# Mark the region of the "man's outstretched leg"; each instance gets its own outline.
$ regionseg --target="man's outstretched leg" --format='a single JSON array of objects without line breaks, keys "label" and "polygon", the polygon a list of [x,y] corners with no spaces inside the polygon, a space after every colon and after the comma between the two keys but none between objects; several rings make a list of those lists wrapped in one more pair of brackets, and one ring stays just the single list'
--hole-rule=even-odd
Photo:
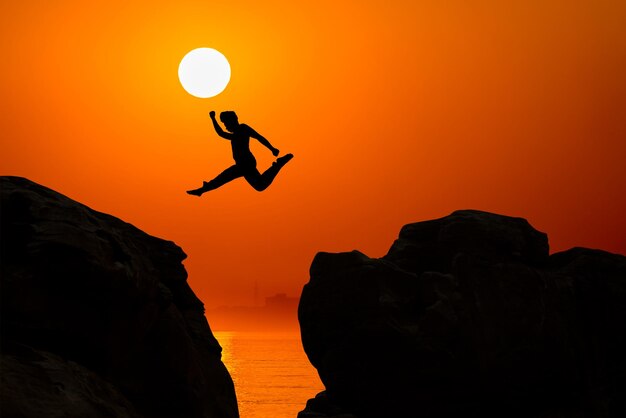
[{"label": "man's outstretched leg", "polygon": [[245,173],[244,177],[253,188],[258,191],[262,191],[266,189],[273,181],[277,175],[280,170],[293,158],[293,154],[287,154],[284,156],[279,158],[273,163],[271,167],[266,170],[262,175],[255,168],[254,171]]},{"label": "man's outstretched leg", "polygon": [[191,195],[200,196],[205,192],[216,189],[229,182],[244,175],[240,169],[237,165],[233,165],[225,170],[220,174],[212,180],[208,182],[203,182],[203,186],[197,189],[189,190],[186,192]]}]

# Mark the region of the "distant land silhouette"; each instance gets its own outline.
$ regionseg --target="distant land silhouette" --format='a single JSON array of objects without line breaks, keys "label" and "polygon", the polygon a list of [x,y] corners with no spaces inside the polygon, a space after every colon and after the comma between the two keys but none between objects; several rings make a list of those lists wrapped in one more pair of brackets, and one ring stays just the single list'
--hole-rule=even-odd
[{"label": "distant land silhouette", "polygon": [[200,196],[204,193],[218,188],[233,180],[242,177],[257,191],[262,191],[269,187],[281,169],[293,158],[293,154],[288,154],[278,158],[262,175],[256,168],[257,162],[250,150],[249,144],[250,138],[254,138],[271,151],[274,156],[278,156],[280,152],[277,148],[273,147],[268,140],[246,124],[239,123],[237,115],[234,111],[225,111],[220,114],[220,119],[225,126],[228,132],[224,131],[215,118],[215,112],[211,110],[210,115],[216,133],[221,137],[231,142],[232,153],[235,164],[225,170],[212,180],[206,182],[199,188],[186,191],[191,195]]},{"label": "distant land silhouette", "polygon": [[299,298],[287,296],[285,293],[279,293],[273,296],[265,298],[265,304],[262,306],[222,306],[212,309],[207,309],[206,316],[211,322],[213,331],[298,331],[299,327],[297,319],[297,311]]}]

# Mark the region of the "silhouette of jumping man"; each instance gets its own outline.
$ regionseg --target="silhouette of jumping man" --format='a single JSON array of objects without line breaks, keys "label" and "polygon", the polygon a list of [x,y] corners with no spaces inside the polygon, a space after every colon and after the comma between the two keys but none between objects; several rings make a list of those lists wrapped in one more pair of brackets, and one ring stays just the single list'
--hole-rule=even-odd
[{"label": "silhouette of jumping man", "polygon": [[186,191],[191,195],[200,196],[204,193],[218,188],[235,179],[242,177],[257,191],[263,191],[271,184],[278,173],[293,156],[291,153],[279,158],[262,174],[256,168],[257,162],[249,148],[249,142],[251,137],[256,139],[271,151],[274,156],[279,156],[279,150],[273,147],[269,141],[248,125],[239,123],[237,115],[234,111],[221,112],[220,119],[229,133],[223,130],[215,118],[215,111],[209,113],[216,132],[220,137],[231,141],[232,152],[235,164],[225,170],[211,181],[203,182],[203,186],[197,189]]}]

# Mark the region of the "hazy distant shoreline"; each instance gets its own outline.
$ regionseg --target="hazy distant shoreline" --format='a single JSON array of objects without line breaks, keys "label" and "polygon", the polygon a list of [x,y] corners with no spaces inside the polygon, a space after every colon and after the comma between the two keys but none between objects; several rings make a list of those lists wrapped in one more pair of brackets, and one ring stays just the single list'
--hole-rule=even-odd
[{"label": "hazy distant shoreline", "polygon": [[281,293],[270,297],[265,298],[265,305],[261,306],[222,306],[215,308],[206,310],[206,316],[214,331],[290,331],[297,332],[299,328],[297,313],[299,298],[291,297]]}]

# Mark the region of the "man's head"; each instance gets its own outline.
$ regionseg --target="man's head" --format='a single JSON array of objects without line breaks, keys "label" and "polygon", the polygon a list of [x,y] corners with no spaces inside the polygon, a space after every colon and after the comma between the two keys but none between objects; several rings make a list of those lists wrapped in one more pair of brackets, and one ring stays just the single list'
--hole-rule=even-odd
[{"label": "man's head", "polygon": [[220,113],[220,119],[222,123],[223,123],[227,130],[233,132],[234,129],[239,125],[238,118],[235,112],[233,111],[225,111]]}]

